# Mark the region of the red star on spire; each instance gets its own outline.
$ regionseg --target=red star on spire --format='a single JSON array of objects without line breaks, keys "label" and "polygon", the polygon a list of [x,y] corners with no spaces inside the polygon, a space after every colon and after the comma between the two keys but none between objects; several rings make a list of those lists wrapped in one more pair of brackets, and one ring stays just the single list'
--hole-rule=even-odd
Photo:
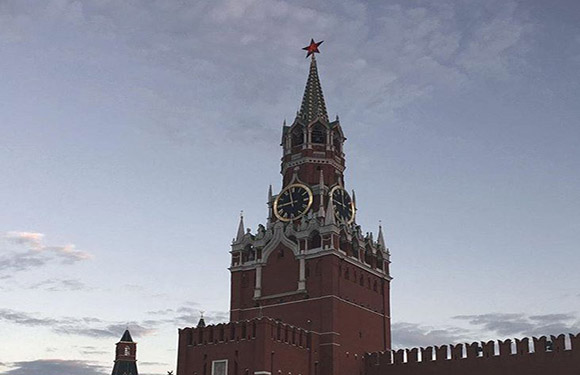
[{"label": "red star on spire", "polygon": [[307,54],[306,58],[307,58],[315,53],[320,53],[319,49],[317,48],[324,42],[322,41],[318,42],[314,42],[314,41],[315,40],[311,39],[310,45],[303,48],[303,50],[307,50]]}]

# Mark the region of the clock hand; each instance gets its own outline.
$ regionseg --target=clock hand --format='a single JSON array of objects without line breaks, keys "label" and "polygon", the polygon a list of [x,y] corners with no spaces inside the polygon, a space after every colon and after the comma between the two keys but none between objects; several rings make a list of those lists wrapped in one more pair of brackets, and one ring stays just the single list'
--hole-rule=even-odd
[{"label": "clock hand", "polygon": [[288,205],[292,205],[293,203],[291,202],[287,202],[289,203],[285,203],[281,205],[277,205],[278,208],[283,207]]}]

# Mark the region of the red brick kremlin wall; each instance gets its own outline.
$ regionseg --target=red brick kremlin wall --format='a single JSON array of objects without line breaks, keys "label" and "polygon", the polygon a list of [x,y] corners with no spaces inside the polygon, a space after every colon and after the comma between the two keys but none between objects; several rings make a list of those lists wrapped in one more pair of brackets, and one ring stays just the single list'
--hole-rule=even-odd
[{"label": "red brick kremlin wall", "polygon": [[211,375],[212,360],[228,360],[228,374],[245,375],[252,375],[260,373],[304,375],[318,373],[318,351],[312,348],[319,348],[319,337],[314,333],[267,318],[257,318],[252,320],[213,325],[201,328],[187,328],[179,330],[179,347],[177,374],[198,375]]},{"label": "red brick kremlin wall", "polygon": [[365,359],[365,375],[541,375],[580,375],[580,334],[574,335],[570,334],[568,343],[564,335],[552,336],[549,340],[543,336],[539,338],[516,340],[514,344],[511,340],[482,342],[482,343],[447,345],[433,347],[406,349],[368,354]]}]

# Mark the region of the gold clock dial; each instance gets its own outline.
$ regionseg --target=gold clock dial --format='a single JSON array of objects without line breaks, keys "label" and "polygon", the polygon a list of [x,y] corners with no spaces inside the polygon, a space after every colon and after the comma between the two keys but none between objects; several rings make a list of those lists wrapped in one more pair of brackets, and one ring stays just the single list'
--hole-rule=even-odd
[{"label": "gold clock dial", "polygon": [[289,221],[297,219],[303,216],[308,211],[312,204],[313,198],[312,192],[306,185],[300,184],[291,184],[282,190],[274,202],[274,213],[279,220],[284,221]]},{"label": "gold clock dial", "polygon": [[339,186],[335,186],[335,187],[331,189],[329,195],[332,200],[334,207],[335,217],[338,221],[343,222],[349,224],[354,220],[355,208],[351,198],[347,191]]}]

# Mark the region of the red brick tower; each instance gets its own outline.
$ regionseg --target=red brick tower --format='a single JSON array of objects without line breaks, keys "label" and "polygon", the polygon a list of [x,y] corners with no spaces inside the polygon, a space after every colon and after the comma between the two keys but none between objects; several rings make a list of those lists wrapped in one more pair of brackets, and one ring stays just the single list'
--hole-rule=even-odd
[{"label": "red brick tower", "polygon": [[[214,354],[231,365],[224,370],[229,374],[289,374],[334,375],[363,373],[363,353],[391,349],[389,290],[389,252],[385,245],[381,227],[376,242],[371,233],[364,234],[356,221],[356,204],[354,195],[347,192],[344,179],[345,161],[343,146],[345,139],[339,120],[329,121],[314,56],[319,44],[312,42],[308,49],[311,58],[309,74],[301,107],[292,125],[283,127],[282,142],[282,190],[273,196],[271,186],[268,199],[269,215],[265,226],[260,225],[255,233],[246,232],[241,217],[237,235],[232,244],[230,325],[180,330],[178,375],[192,374],[209,375],[214,373]],[[277,343],[285,343],[305,351],[276,347]],[[241,344],[241,340],[255,340],[251,348]],[[216,341],[224,345],[208,346]]]}]

